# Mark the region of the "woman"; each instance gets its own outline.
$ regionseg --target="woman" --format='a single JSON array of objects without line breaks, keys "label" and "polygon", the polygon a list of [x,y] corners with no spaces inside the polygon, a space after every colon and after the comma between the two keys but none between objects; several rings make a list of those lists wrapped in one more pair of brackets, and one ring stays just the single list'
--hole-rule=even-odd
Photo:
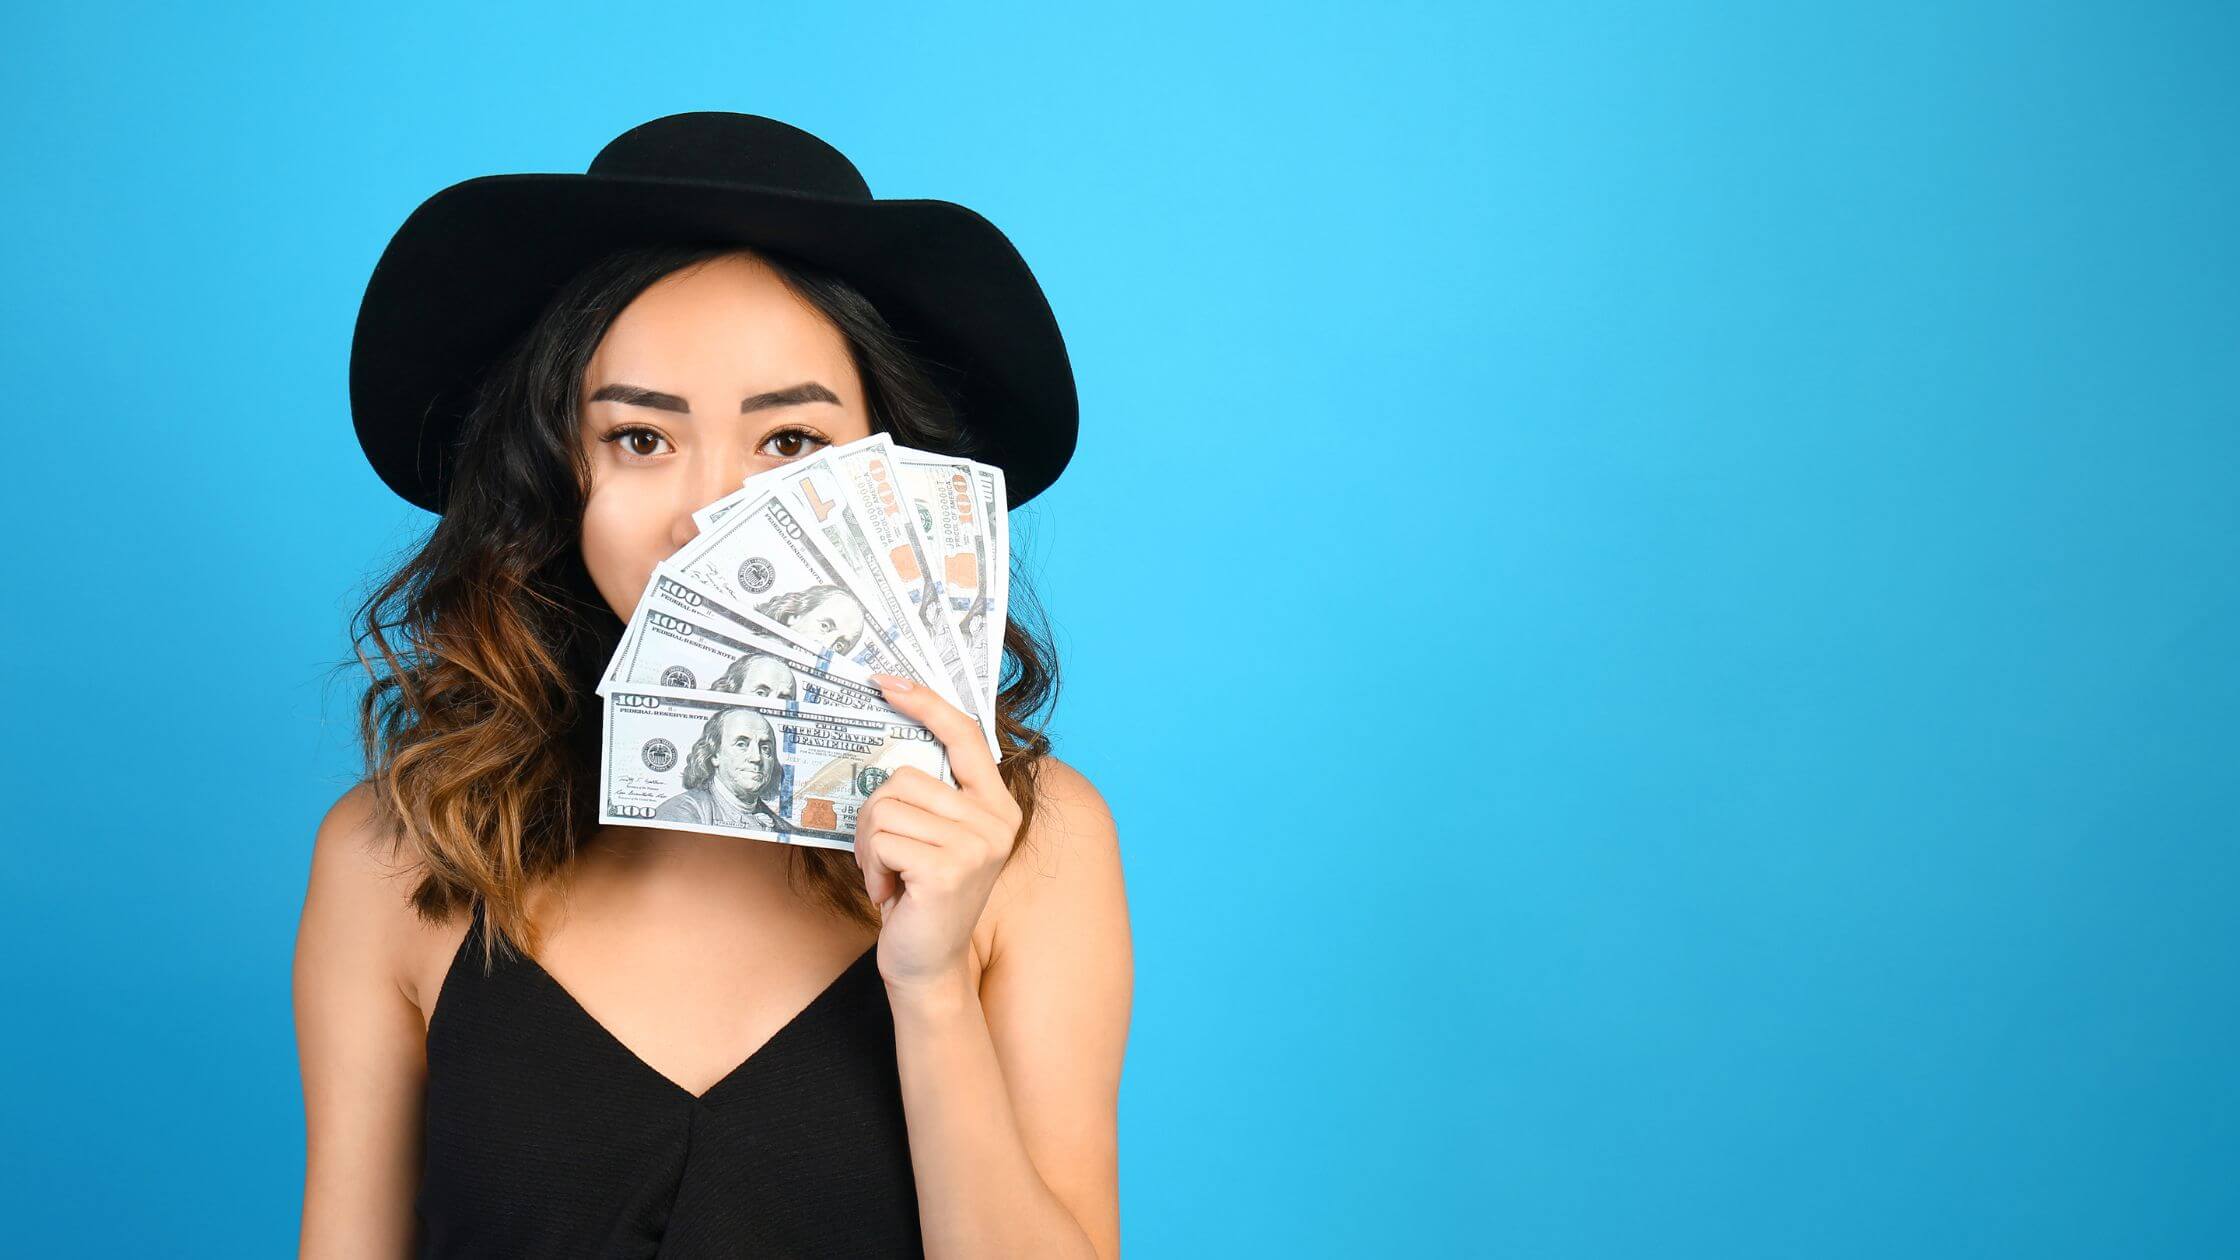
[{"label": "woman", "polygon": [[426,544],[358,610],[358,659],[373,676],[360,720],[369,771],[319,825],[295,959],[294,990],[309,1139],[302,1237],[304,1255],[742,1255],[1113,1256],[1117,1251],[1116,1100],[1132,991],[1132,954],[1114,826],[1093,785],[1052,756],[1036,722],[1055,682],[1048,644],[1016,619],[1008,626],[997,763],[971,719],[925,687],[883,678],[887,701],[943,740],[956,784],[904,772],[880,783],[857,819],[854,853],[596,823],[600,701],[591,691],[654,565],[695,535],[690,514],[754,473],[870,433],[1003,466],[1015,505],[1056,477],[1074,445],[1072,377],[1038,286],[992,225],[948,202],[873,201],[847,159],[805,132],[749,115],[702,113],[659,118],[610,143],[585,175],[487,176],[440,192],[407,220],[369,283],[352,356],[352,406],[362,445],[387,484],[441,515]]}]

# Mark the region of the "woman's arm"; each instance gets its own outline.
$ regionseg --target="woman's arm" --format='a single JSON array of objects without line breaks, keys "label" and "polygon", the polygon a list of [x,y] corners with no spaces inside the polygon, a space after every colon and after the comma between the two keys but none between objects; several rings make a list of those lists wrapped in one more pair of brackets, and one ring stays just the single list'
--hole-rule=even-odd
[{"label": "woman's arm", "polygon": [[408,913],[394,874],[368,847],[370,812],[361,787],[343,795],[318,826],[293,962],[293,999],[307,1133],[307,1161],[299,1249],[304,1257],[403,1257],[412,1252],[425,1066],[424,1020],[397,981],[398,939]]},{"label": "woman's arm", "polygon": [[[912,767],[891,776],[857,814],[855,851],[870,898],[881,908],[880,967],[894,1015],[898,1061],[926,1253],[932,1257],[1114,1257],[1118,1252],[1116,1104],[1132,994],[1131,942],[1115,830],[1109,811],[1087,779],[1053,759],[1041,768],[1031,833],[1012,849],[1020,816],[972,719],[928,689],[881,676],[888,703],[933,731],[948,750],[954,786]],[[975,983],[969,939],[984,913],[989,917],[990,954]]]},{"label": "woman's arm", "polygon": [[1112,1259],[1118,1255],[1117,1096],[1132,1001],[1132,947],[1115,828],[1106,804],[1086,778],[1054,759],[1044,765],[1034,834],[997,883],[993,950],[976,990],[960,976],[925,988],[888,986],[928,1257],[1007,1255]]}]

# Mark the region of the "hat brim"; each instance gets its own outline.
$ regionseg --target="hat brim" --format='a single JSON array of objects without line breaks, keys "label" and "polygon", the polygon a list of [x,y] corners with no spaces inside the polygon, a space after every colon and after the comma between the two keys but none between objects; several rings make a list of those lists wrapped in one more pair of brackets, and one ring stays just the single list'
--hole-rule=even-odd
[{"label": "hat brim", "polygon": [[421,203],[392,238],[369,279],[353,335],[348,382],[354,423],[363,450],[382,480],[407,501],[440,514],[445,463],[482,374],[534,320],[555,291],[583,268],[613,250],[649,243],[702,240],[768,248],[830,271],[852,283],[920,353],[951,370],[964,425],[986,445],[980,457],[1004,468],[1010,506],[1022,505],[1053,482],[1071,458],[1078,432],[1078,399],[1067,351],[1045,294],[1015,247],[991,222],[961,204],[927,199],[852,200],[700,180],[570,174],[509,174],[478,177],[450,186]]}]

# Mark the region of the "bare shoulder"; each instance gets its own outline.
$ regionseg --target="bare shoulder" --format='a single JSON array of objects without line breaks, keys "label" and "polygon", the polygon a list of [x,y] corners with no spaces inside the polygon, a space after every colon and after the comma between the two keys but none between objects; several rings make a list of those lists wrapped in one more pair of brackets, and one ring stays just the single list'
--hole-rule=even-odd
[{"label": "bare shoulder", "polygon": [[323,816],[314,833],[306,893],[298,934],[298,971],[347,969],[361,979],[378,973],[400,982],[408,971],[406,950],[417,935],[417,918],[408,899],[414,872],[381,833],[369,784],[359,784],[344,792]]},{"label": "bare shoulder", "polygon": [[1116,821],[1102,794],[1081,771],[1053,758],[1041,764],[1033,818],[990,898],[996,921],[994,946],[980,985],[981,1001],[1022,1136],[1038,1174],[1082,1226],[1102,1256],[1119,1254],[1117,1186],[1117,1099],[1131,1015],[1133,983],[1132,945]]},{"label": "bare shoulder", "polygon": [[410,871],[402,868],[388,849],[366,790],[361,787],[346,792],[325,814],[315,832],[293,959],[292,991],[307,1130],[305,1190],[300,1247],[302,1254],[404,1254],[412,1236],[417,1128],[425,1071],[424,1030],[413,999],[400,983],[400,961],[418,921],[408,899]]},{"label": "bare shoulder", "polygon": [[1103,943],[1111,944],[1111,927],[1125,938],[1126,907],[1117,822],[1104,796],[1084,773],[1062,760],[1048,756],[1037,769],[1035,807],[1030,825],[990,896],[994,940],[992,954],[1039,937],[1073,937],[1078,941],[1095,942],[1099,934],[1068,932],[1066,922],[1084,913],[1111,920]]},{"label": "bare shoulder", "polygon": [[1108,803],[1089,778],[1076,768],[1056,757],[1046,757],[1037,772],[1035,832],[1058,835],[1077,842],[1104,845],[1116,843],[1117,829]]}]

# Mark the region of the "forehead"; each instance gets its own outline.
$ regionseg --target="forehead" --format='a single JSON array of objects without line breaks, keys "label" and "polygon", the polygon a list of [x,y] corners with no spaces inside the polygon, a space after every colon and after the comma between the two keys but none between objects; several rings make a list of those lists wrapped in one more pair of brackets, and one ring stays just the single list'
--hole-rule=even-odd
[{"label": "forehead", "polygon": [[767,724],[758,713],[744,709],[730,709],[724,714],[721,726],[724,739],[733,740],[749,737],[758,737],[768,733]]},{"label": "forehead", "polygon": [[[684,394],[697,412],[721,399],[722,410],[736,410],[738,396],[816,378],[846,398],[858,385],[844,336],[822,314],[792,291],[766,264],[748,257],[724,256],[669,273],[636,297],[613,321],[587,367],[587,387],[616,380]],[[704,404],[697,391],[709,391],[711,401]]]}]

